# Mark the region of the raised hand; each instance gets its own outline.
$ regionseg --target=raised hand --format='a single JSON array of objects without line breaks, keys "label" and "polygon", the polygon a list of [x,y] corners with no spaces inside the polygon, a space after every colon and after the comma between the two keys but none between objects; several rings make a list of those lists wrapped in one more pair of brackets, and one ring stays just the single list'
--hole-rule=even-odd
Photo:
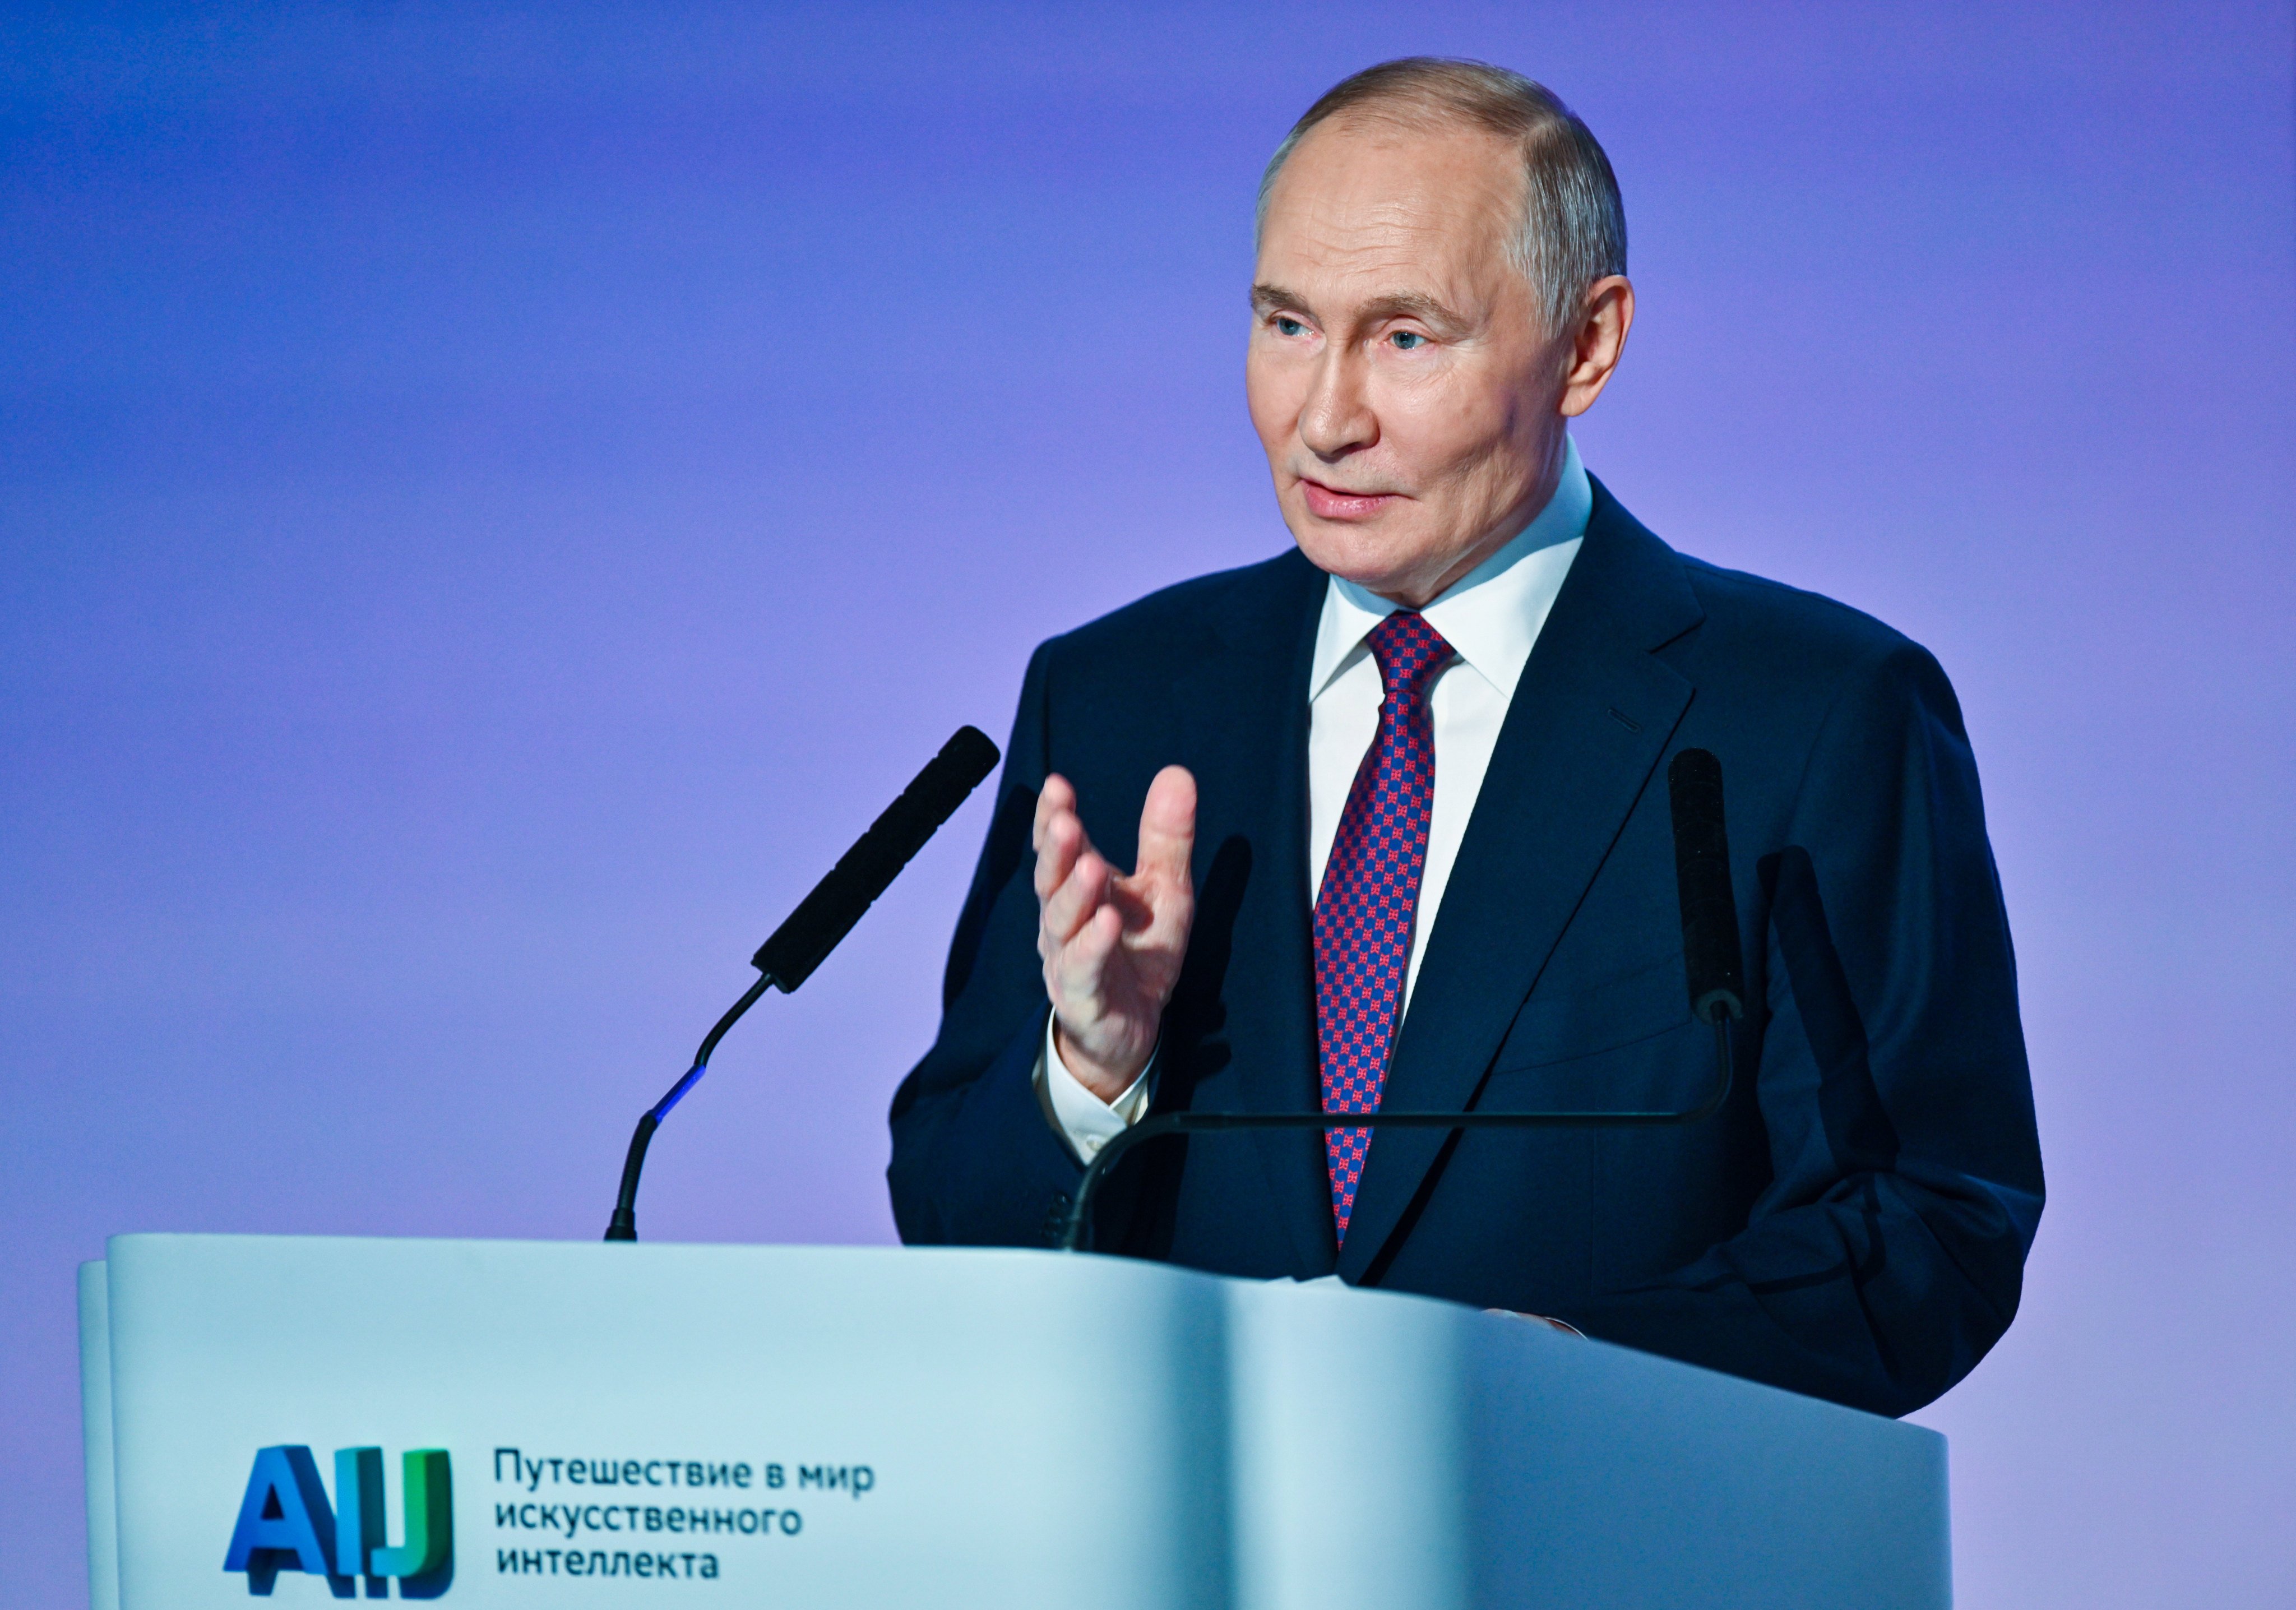
[{"label": "raised hand", "polygon": [[1130,875],[1119,875],[1091,845],[1077,811],[1074,786],[1058,774],[1047,777],[1038,798],[1033,832],[1040,918],[1038,943],[1047,992],[1054,1011],[1056,1047],[1068,1071],[1101,1100],[1111,1102],[1136,1081],[1155,1048],[1163,1011],[1177,980],[1193,921],[1193,898],[1190,867],[1197,798],[1195,781],[1185,768],[1170,765],[1158,774],[1148,790],[1141,817],[1137,867]]}]

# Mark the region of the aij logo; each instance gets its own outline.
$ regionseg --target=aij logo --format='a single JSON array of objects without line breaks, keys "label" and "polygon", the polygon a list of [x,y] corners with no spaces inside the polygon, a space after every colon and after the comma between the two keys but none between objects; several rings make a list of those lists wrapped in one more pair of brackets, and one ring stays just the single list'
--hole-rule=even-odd
[{"label": "aij logo", "polygon": [[389,1579],[398,1578],[401,1598],[432,1598],[444,1593],[453,1579],[452,1497],[449,1457],[446,1450],[409,1450],[403,1458],[404,1544],[393,1548],[387,1541],[382,1454],[379,1447],[341,1449],[335,1453],[336,1500],[332,1508],[309,1447],[281,1444],[257,1451],[224,1568],[246,1573],[250,1593],[268,1596],[281,1570],[297,1570],[324,1578],[335,1598],[352,1598],[364,1574],[368,1598],[387,1597]]}]

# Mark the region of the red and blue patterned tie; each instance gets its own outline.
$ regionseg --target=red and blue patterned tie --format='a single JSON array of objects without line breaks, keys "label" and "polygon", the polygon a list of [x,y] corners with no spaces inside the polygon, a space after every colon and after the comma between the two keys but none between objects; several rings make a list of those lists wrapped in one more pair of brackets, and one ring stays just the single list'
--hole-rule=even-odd
[{"label": "red and blue patterned tie", "polygon": [[[1437,673],[1455,654],[1447,642],[1416,612],[1397,612],[1382,621],[1366,639],[1384,683],[1377,736],[1362,760],[1342,812],[1315,908],[1313,939],[1317,989],[1319,1056],[1324,1112],[1366,1113],[1377,1111],[1410,955],[1414,914],[1427,849],[1435,777],[1435,751],[1427,694]],[[1327,1163],[1337,1237],[1343,1245],[1372,1133],[1361,1128],[1327,1130]]]}]

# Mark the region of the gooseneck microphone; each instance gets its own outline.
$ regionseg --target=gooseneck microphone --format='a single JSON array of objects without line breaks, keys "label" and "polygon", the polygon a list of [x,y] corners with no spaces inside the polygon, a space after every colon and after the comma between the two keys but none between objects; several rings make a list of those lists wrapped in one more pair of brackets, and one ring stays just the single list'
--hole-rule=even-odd
[{"label": "gooseneck microphone", "polygon": [[786,995],[801,986],[924,844],[999,762],[999,751],[985,734],[968,725],[961,727],[761,946],[751,959],[760,976],[705,1036],[688,1071],[638,1121],[627,1154],[618,1198],[604,1240],[636,1241],[635,1203],[649,1142],[662,1121],[706,1072],[709,1056],[726,1032],[772,984]]},{"label": "gooseneck microphone", "polygon": [[1678,752],[1669,768],[1669,786],[1686,979],[1692,1014],[1713,1027],[1717,1080],[1709,1094],[1693,1107],[1669,1111],[1250,1113],[1172,1111],[1151,1115],[1110,1138],[1090,1162],[1076,1191],[1060,1244],[1064,1251],[1082,1251],[1089,1238],[1093,1199],[1116,1162],[1134,1147],[1169,1135],[1275,1129],[1315,1129],[1636,1128],[1683,1125],[1701,1121],[1718,1110],[1729,1094],[1733,1077],[1730,1023],[1744,1014],[1742,953],[1725,831],[1721,767],[1710,751],[1690,749]]}]

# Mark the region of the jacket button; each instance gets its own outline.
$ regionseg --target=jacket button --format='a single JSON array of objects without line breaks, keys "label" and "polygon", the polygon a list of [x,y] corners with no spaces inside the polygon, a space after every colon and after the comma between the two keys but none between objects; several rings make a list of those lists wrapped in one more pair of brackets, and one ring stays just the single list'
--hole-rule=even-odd
[{"label": "jacket button", "polygon": [[1070,1213],[1073,1205],[1073,1199],[1065,1193],[1054,1194],[1047,1207],[1043,1231],[1045,1244],[1050,1247],[1058,1247],[1063,1239]]}]

